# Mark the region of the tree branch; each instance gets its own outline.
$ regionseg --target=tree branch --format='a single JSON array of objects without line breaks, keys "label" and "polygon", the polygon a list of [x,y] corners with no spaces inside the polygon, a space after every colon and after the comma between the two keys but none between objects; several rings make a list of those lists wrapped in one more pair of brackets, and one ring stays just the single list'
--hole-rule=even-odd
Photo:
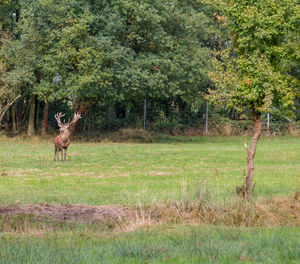
[{"label": "tree branch", "polygon": [[2,121],[2,119],[5,113],[8,109],[15,101],[21,97],[21,95],[18,95],[13,101],[7,104],[4,108],[0,110],[0,125],[3,126],[1,123]]},{"label": "tree branch", "polygon": [[244,146],[247,152],[248,154],[249,152],[249,151],[246,141],[244,141]]}]

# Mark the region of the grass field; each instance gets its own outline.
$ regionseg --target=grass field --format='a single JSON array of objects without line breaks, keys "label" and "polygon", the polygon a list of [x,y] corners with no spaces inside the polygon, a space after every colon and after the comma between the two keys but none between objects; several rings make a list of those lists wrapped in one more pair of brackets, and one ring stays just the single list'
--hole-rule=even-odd
[{"label": "grass field", "polygon": [[[53,142],[24,142],[11,139],[0,141],[0,182],[1,190],[0,204],[12,204],[18,201],[22,203],[36,203],[40,202],[55,203],[87,204],[91,205],[108,204],[132,204],[138,201],[148,203],[156,199],[160,200],[180,198],[185,185],[189,194],[194,192],[199,181],[208,184],[211,191],[215,197],[229,195],[235,190],[235,186],[243,182],[243,170],[246,165],[246,156],[242,138],[165,138],[163,143],[142,144],[92,143],[71,143],[68,153],[68,162],[53,162]],[[257,149],[255,177],[257,197],[283,196],[290,195],[300,186],[300,139],[291,137],[278,137],[274,138],[262,138]]]},{"label": "grass field", "polygon": [[[38,139],[28,140],[1,138],[0,143],[0,205],[29,204],[47,203],[58,204],[113,205],[111,204],[132,205],[139,203],[146,205],[154,202],[163,203],[167,200],[179,200],[185,197],[194,198],[199,188],[208,188],[212,201],[217,202],[235,197],[235,187],[243,182],[243,173],[246,163],[246,154],[243,145],[244,138],[238,137],[223,138],[213,137],[193,137],[189,138],[163,136],[158,138],[152,143],[94,143],[72,142],[68,149],[68,162],[53,162],[54,149],[51,141]],[[197,225],[190,226],[181,224],[171,223],[131,232],[112,232],[99,226],[84,223],[73,226],[62,226],[53,230],[25,232],[19,229],[14,232],[0,232],[0,263],[171,263],[241,263],[245,262],[266,263],[300,263],[300,222],[298,227],[262,228],[244,228]],[[254,199],[258,200],[267,198],[292,196],[300,187],[300,139],[295,137],[263,137],[257,148],[255,175],[256,187]]]},{"label": "grass field", "polygon": [[289,228],[265,229],[226,228],[207,226],[179,226],[170,225],[161,227],[154,227],[144,230],[107,237],[99,232],[89,232],[85,230],[75,232],[54,233],[42,236],[32,236],[0,235],[0,263],[9,263],[13,264],[26,263],[84,263],[88,264],[95,263],[218,263],[267,263],[274,264],[291,263],[295,264],[299,263],[300,255],[299,232]]}]

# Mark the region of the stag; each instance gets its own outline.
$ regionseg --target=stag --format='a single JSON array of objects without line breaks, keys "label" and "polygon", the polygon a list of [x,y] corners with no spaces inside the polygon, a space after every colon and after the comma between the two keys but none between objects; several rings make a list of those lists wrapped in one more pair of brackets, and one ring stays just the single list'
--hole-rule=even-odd
[{"label": "stag", "polygon": [[59,152],[61,152],[61,159],[63,162],[63,149],[65,150],[64,153],[64,161],[66,161],[66,155],[67,149],[70,143],[70,135],[69,126],[77,121],[81,118],[81,114],[75,113],[73,118],[71,122],[70,121],[62,123],[60,119],[66,114],[58,113],[54,116],[57,121],[59,127],[60,127],[59,131],[60,133],[54,140],[55,150],[54,157],[54,161],[59,160]]}]

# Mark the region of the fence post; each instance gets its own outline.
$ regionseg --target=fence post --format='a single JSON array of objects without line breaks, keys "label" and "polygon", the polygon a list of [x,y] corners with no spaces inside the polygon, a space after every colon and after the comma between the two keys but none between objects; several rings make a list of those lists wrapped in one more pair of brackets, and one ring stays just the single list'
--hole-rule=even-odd
[{"label": "fence post", "polygon": [[205,128],[206,134],[208,131],[208,102],[206,102],[206,121],[205,126],[206,124]]},{"label": "fence post", "polygon": [[269,129],[270,119],[270,115],[271,114],[267,113],[267,133],[269,133]]},{"label": "fence post", "polygon": [[144,101],[144,130],[146,130],[146,103],[147,103],[145,98]]}]

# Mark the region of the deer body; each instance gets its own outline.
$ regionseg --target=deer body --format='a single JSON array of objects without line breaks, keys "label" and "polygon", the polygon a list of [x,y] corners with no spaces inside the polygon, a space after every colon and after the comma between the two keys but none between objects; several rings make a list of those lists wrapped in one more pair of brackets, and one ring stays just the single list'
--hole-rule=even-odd
[{"label": "deer body", "polygon": [[60,118],[64,116],[60,113],[58,113],[55,117],[57,121],[60,128],[59,131],[60,133],[54,140],[55,151],[54,156],[54,161],[59,160],[59,152],[61,152],[61,160],[63,160],[63,150],[65,150],[64,153],[64,161],[66,161],[66,155],[67,149],[70,143],[70,132],[68,129],[68,128],[71,124],[75,122],[81,118],[80,114],[75,113],[72,122],[64,123],[66,122],[62,123],[60,120]]},{"label": "deer body", "polygon": [[66,155],[67,149],[70,143],[70,133],[68,129],[63,132],[60,133],[54,140],[55,148],[54,161],[55,161],[57,157],[57,160],[59,160],[59,152],[61,152],[61,160],[63,160],[63,149],[65,150],[64,153],[64,159],[66,162]]}]

